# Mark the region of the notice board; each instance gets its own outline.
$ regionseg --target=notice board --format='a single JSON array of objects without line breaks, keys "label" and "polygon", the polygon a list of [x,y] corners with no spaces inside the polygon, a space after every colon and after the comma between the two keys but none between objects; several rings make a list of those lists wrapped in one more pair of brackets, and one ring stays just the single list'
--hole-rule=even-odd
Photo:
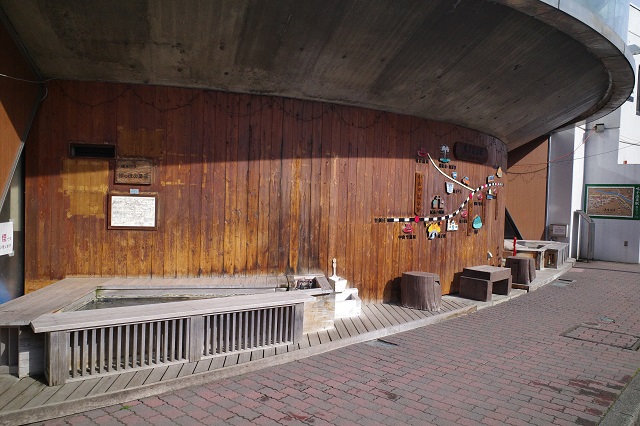
[{"label": "notice board", "polygon": [[153,230],[157,229],[157,194],[127,194],[119,195],[109,194],[109,220],[108,229],[132,229]]}]

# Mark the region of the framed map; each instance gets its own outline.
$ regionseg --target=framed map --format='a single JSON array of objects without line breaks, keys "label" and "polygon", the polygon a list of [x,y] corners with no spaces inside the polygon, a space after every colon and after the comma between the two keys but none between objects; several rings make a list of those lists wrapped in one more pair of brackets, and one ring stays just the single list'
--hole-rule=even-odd
[{"label": "framed map", "polygon": [[640,185],[612,184],[589,184],[585,186],[585,212],[590,216],[596,218],[617,219],[640,220]]}]

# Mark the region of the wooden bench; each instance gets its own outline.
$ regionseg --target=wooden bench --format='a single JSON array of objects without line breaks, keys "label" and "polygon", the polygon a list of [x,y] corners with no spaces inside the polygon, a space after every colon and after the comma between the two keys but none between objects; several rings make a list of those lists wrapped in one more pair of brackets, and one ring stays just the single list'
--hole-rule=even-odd
[{"label": "wooden bench", "polygon": [[410,271],[412,272],[404,272],[401,281],[401,302],[402,306],[414,309],[434,311],[439,311],[441,307],[441,300],[442,294],[439,279],[439,275],[434,273]]},{"label": "wooden bench", "polygon": [[511,291],[512,285],[511,269],[486,265],[464,268],[463,272],[460,278],[459,296],[480,301],[492,301],[492,294],[509,295]]},{"label": "wooden bench", "polygon": [[89,311],[76,311],[45,314],[33,320],[30,325],[35,333],[45,333],[45,374],[50,386],[63,384],[69,379],[97,377],[170,364],[196,362],[203,358],[299,342],[303,333],[304,303],[313,301],[314,297],[304,291],[291,291],[257,295],[237,296],[232,299],[220,298],[126,307],[109,308]]},{"label": "wooden bench", "polygon": [[511,256],[506,258],[505,266],[511,269],[512,283],[515,283],[528,285],[536,278],[536,270],[535,261],[533,258],[521,256]]}]

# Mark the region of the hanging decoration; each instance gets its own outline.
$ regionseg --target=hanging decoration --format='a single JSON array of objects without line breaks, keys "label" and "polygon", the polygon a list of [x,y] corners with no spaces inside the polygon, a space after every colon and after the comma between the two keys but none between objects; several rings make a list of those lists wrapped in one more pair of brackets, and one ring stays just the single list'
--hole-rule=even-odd
[{"label": "hanging decoration", "polygon": [[496,175],[498,178],[502,178],[503,174],[503,172],[500,166],[497,168]]},{"label": "hanging decoration", "polygon": [[473,229],[477,229],[476,230],[481,228],[483,224],[480,215],[476,215],[473,220],[472,225]]},{"label": "hanging decoration", "polygon": [[492,183],[490,184],[485,184],[473,190],[470,193],[459,207],[453,212],[445,216],[423,217],[419,216],[409,217],[382,217],[374,218],[374,223],[408,222],[434,222],[445,221],[460,214],[464,218],[460,212],[467,211],[463,209],[469,202],[473,200],[475,194],[490,187],[503,186],[503,183]]},{"label": "hanging decoration", "polygon": [[455,220],[455,219],[452,218],[447,221],[447,225],[446,230],[449,231],[457,231],[459,228],[459,226]]},{"label": "hanging decoration", "polygon": [[445,187],[447,195],[448,194],[452,194],[454,190],[454,184],[451,182],[445,182]]},{"label": "hanging decoration", "polygon": [[452,171],[451,174],[451,178],[455,180],[456,178],[457,180],[457,173],[456,171]]},{"label": "hanging decoration", "polygon": [[442,155],[439,159],[440,162],[443,163],[449,163],[450,161],[450,159],[448,157],[450,150],[449,146],[446,145],[442,145],[440,148]]},{"label": "hanging decoration", "polygon": [[470,183],[469,177],[468,176],[464,176],[461,180],[462,185],[469,185]]},{"label": "hanging decoration", "polygon": [[412,223],[406,223],[403,228],[402,231],[404,234],[412,234],[413,232],[413,228],[411,224]]},{"label": "hanging decoration", "polygon": [[441,222],[434,222],[436,223],[432,223],[427,227],[427,231],[428,239],[432,240],[438,237],[439,233],[441,232],[440,223]]},{"label": "hanging decoration", "polygon": [[488,175],[487,178],[487,183],[490,183],[494,181],[495,180],[495,176],[493,175]]}]

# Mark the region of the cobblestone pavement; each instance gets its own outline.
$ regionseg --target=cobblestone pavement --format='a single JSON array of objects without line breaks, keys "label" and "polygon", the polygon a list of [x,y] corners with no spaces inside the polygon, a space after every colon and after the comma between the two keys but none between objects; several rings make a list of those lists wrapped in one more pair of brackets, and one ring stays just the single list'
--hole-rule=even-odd
[{"label": "cobblestone pavement", "polygon": [[532,424],[589,425],[598,423],[640,367],[640,354],[634,346],[640,338],[640,266],[593,262],[571,269],[560,281],[497,306],[438,324],[391,336],[382,341],[364,343],[268,369],[225,380],[46,422],[45,425],[172,425],[303,424],[312,425],[335,424],[458,424],[518,425]]}]

